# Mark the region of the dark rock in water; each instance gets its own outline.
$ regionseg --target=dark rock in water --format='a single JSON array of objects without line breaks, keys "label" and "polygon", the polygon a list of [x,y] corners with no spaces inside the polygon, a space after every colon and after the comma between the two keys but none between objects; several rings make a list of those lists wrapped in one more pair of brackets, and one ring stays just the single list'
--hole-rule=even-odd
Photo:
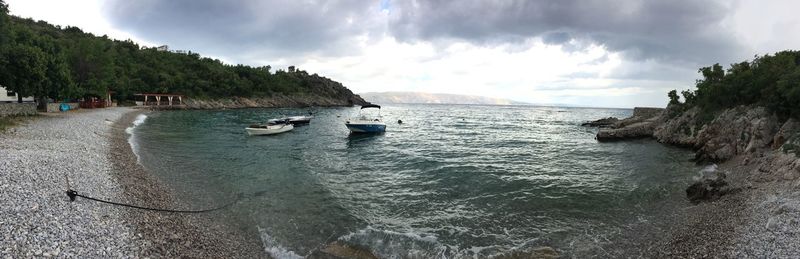
[{"label": "dark rock in water", "polygon": [[339,241],[334,241],[326,246],[319,251],[324,254],[316,254],[311,257],[318,258],[344,258],[367,259],[377,259],[378,257],[372,253],[369,249],[363,247],[350,245]]},{"label": "dark rock in water", "polygon": [[559,253],[554,249],[550,247],[545,246],[543,247],[539,247],[534,249],[530,251],[515,251],[507,254],[503,254],[492,257],[492,258],[505,259],[527,258],[540,259],[551,259],[560,258]]},{"label": "dark rock in water", "polygon": [[715,200],[732,191],[728,186],[725,173],[720,171],[715,171],[707,175],[702,176],[698,181],[691,185],[686,190],[687,197],[692,203],[696,204],[705,201]]},{"label": "dark rock in water", "polygon": [[581,125],[581,126],[594,127],[610,127],[612,126],[619,121],[619,119],[615,117],[607,117],[609,118],[605,118],[593,121],[586,122],[582,124]]}]

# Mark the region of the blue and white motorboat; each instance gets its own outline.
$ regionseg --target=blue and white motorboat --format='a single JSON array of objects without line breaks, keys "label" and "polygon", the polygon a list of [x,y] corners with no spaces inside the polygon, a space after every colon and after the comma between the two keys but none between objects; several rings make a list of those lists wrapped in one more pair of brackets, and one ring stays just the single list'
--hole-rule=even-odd
[{"label": "blue and white motorboat", "polygon": [[[385,132],[386,124],[382,120],[380,113],[380,106],[378,105],[371,104],[362,106],[359,112],[359,116],[355,118],[348,119],[345,124],[349,130],[353,133],[378,133]],[[377,117],[369,117],[362,111],[367,108],[378,108],[378,113]]]}]

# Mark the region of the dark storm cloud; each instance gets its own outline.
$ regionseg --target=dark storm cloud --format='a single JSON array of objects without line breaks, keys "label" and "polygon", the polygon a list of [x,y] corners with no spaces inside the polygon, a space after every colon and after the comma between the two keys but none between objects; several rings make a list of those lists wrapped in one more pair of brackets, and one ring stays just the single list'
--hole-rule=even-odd
[{"label": "dark storm cloud", "polygon": [[360,0],[318,1],[267,1],[245,0],[224,1],[212,0],[153,0],[133,1],[113,0],[105,3],[104,8],[107,17],[115,27],[128,31],[145,40],[160,44],[166,44],[196,50],[211,52],[206,54],[221,55],[229,57],[246,55],[247,51],[286,53],[321,51],[331,47],[341,47],[342,40],[365,33],[369,26],[369,12],[378,10],[379,4]]},{"label": "dark storm cloud", "polygon": [[[133,1],[111,0],[105,4],[107,16],[114,26],[153,43],[166,44],[228,58],[236,62],[257,60],[266,57],[273,59],[299,56],[308,52],[336,56],[343,52],[358,51],[356,37],[366,35],[371,39],[378,39],[386,33],[404,42],[461,40],[481,45],[514,43],[524,50],[534,37],[547,44],[560,45],[567,51],[583,50],[591,44],[600,44],[630,60],[654,60],[693,67],[719,62],[724,64],[741,49],[731,34],[719,25],[729,9],[716,1],[677,0],[671,1],[619,0],[614,1],[572,0],[463,0],[455,1],[433,0],[378,1],[360,0],[323,1],[319,0],[280,1],[274,0],[143,0]],[[381,13],[381,9],[388,10],[388,19]]]},{"label": "dark storm cloud", "polygon": [[536,1],[512,0],[412,1],[395,1],[391,3],[391,18],[389,27],[393,35],[404,41],[447,39],[460,39],[482,44],[491,44],[499,39],[514,41],[521,38],[541,37],[545,44],[564,44],[572,40],[605,45],[609,50],[622,52],[628,59],[651,59],[694,63],[725,62],[740,48],[731,34],[719,26],[728,10],[726,6],[713,1],[701,1],[687,0],[665,1],[624,0],[610,1],[548,0]]}]

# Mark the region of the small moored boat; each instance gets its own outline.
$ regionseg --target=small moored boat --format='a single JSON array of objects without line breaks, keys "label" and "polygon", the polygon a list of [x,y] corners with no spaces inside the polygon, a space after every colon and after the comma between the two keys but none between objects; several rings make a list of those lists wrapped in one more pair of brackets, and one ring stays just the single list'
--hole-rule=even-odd
[{"label": "small moored boat", "polygon": [[270,122],[265,125],[259,125],[257,124],[251,125],[245,129],[249,135],[271,135],[286,132],[291,130],[295,127],[285,119],[284,121]]},{"label": "small moored boat", "polygon": [[294,125],[303,124],[308,124],[314,117],[315,116],[308,114],[310,115],[290,116],[286,117],[277,119],[273,119],[268,121],[269,123],[273,123],[277,122],[286,121]]},{"label": "small moored boat", "polygon": [[[358,117],[347,120],[345,124],[348,129],[353,133],[376,133],[385,132],[386,124],[382,120],[380,113],[380,105],[366,105],[362,106]],[[362,111],[367,108],[378,108],[378,113],[377,117],[369,117],[365,115]]]}]

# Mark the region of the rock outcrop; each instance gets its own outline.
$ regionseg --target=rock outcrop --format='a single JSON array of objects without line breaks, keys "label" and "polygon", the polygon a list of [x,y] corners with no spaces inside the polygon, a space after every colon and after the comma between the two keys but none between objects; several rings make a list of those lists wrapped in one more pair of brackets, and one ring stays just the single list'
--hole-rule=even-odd
[{"label": "rock outcrop", "polygon": [[[693,147],[695,144],[695,137],[700,128],[696,123],[696,119],[699,109],[695,107],[682,112],[679,106],[672,105],[667,107],[666,116],[668,117],[663,124],[656,126],[653,135],[659,142],[684,147]],[[669,118],[670,114],[674,117]]]},{"label": "rock outcrop", "polygon": [[599,141],[610,141],[627,139],[652,137],[656,126],[662,124],[665,118],[665,109],[661,108],[646,108],[638,107],[634,109],[633,116],[613,123],[610,129],[600,129],[595,138]]},{"label": "rock outcrop", "polygon": [[620,120],[619,119],[615,117],[606,117],[608,118],[603,118],[598,120],[586,122],[581,124],[581,126],[594,127],[611,127],[616,123]]},{"label": "rock outcrop", "polygon": [[370,104],[359,96],[354,94],[339,96],[298,95],[298,96],[275,95],[271,97],[255,97],[251,98],[237,97],[214,99],[197,99],[191,98],[185,101],[187,109],[223,109],[248,108],[271,107],[298,107],[321,106],[329,107],[334,106],[344,106],[363,105]]},{"label": "rock outcrop", "polygon": [[210,98],[189,98],[184,100],[186,104],[184,108],[193,109],[216,109],[239,108],[280,107],[339,106],[349,106],[370,104],[360,96],[355,94],[340,83],[327,78],[314,75],[310,76],[296,75],[302,76],[305,83],[305,87],[292,94],[284,94],[274,93],[266,96],[250,97],[232,97]]},{"label": "rock outcrop", "polygon": [[780,149],[787,153],[796,153],[795,149],[800,150],[800,124],[797,120],[791,119],[781,123],[778,117],[763,107],[757,106],[740,106],[726,110],[713,116],[712,120],[704,123],[700,117],[710,115],[700,115],[701,111],[696,107],[684,110],[679,106],[674,105],[661,110],[649,109],[645,112],[634,110],[634,116],[619,121],[607,129],[600,129],[597,134],[597,141],[608,141],[652,137],[661,143],[692,148],[696,150],[696,161],[718,162],[727,160],[737,155],[753,153],[763,150],[775,150]]},{"label": "rock outcrop", "polygon": [[694,147],[697,151],[697,157],[699,161],[724,161],[729,159],[738,154],[751,153],[761,149],[771,147],[773,138],[780,128],[777,116],[770,113],[763,107],[740,106],[725,111],[719,115],[712,121],[703,127],[697,134],[694,141]]},{"label": "rock outcrop", "polygon": [[797,144],[798,139],[796,133],[800,132],[800,122],[792,118],[784,123],[778,131],[773,138],[772,143],[772,149],[778,149],[785,145],[784,144],[788,143],[793,146]]}]

